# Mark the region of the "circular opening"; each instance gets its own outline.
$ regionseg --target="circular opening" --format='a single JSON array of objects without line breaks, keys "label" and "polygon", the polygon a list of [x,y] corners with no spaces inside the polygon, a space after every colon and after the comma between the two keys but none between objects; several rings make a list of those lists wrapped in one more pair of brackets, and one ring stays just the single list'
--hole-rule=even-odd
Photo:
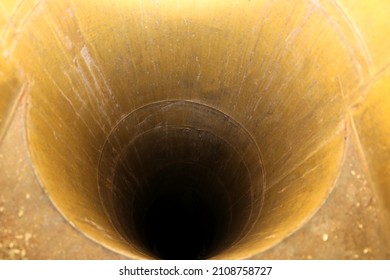
[{"label": "circular opening", "polygon": [[111,1],[73,3],[57,2],[44,4],[32,17],[17,50],[20,66],[33,81],[28,84],[27,139],[34,171],[58,210],[81,232],[107,247],[132,258],[165,258],[240,259],[264,251],[287,237],[312,216],[325,200],[336,180],[343,157],[350,90],[360,83],[361,67],[351,59],[351,53],[360,53],[346,23],[342,29],[335,11],[305,2],[289,5],[267,2],[204,1],[172,2],[119,1],[113,8]]},{"label": "circular opening", "polygon": [[99,166],[99,187],[101,199],[108,215],[114,226],[128,241],[135,244],[147,254],[156,258],[169,259],[199,259],[210,258],[231,245],[247,232],[260,213],[261,204],[263,193],[263,176],[261,158],[257,148],[250,136],[240,125],[225,114],[208,106],[186,101],[167,101],[152,104],[137,110],[124,118],[111,133],[105,144]]}]

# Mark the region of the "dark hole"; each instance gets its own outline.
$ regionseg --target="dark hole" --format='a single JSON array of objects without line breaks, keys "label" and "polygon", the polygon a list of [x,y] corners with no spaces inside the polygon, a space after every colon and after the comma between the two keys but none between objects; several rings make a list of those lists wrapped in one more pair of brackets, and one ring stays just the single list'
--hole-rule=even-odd
[{"label": "dark hole", "polygon": [[104,208],[116,230],[131,246],[132,250],[137,251],[148,258],[167,259],[210,259],[229,248],[245,234],[256,215],[251,215],[260,210],[260,205],[252,202],[262,200],[261,184],[263,180],[260,157],[256,145],[243,127],[228,116],[213,108],[192,102],[182,101],[168,101],[148,105],[132,113],[119,123],[106,142],[99,167],[99,191]]},{"label": "dark hole", "polygon": [[145,217],[145,243],[156,256],[161,259],[177,259],[181,260],[190,259],[204,259],[213,241],[216,229],[215,214],[205,200],[195,192],[183,187],[182,190],[178,189],[164,192],[153,201],[148,210]]}]

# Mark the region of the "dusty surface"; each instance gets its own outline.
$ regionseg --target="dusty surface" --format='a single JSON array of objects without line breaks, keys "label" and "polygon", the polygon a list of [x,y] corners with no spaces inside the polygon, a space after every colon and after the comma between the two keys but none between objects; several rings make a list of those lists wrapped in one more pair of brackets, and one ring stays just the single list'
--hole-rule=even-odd
[{"label": "dusty surface", "polygon": [[[332,20],[314,3],[301,1],[295,6],[287,7],[281,2],[275,5],[269,1],[243,2],[239,10],[230,1],[215,1],[213,5],[200,1],[188,2],[183,6],[173,0],[161,3],[127,0],[118,1],[118,6],[114,9],[108,0],[97,3],[91,0],[80,2],[62,0],[38,5],[29,22],[25,23],[12,58],[20,64],[21,71],[28,77],[28,109],[26,113],[28,142],[35,171],[58,208],[72,223],[89,236],[129,256],[146,257],[134,242],[124,242],[110,223],[101,206],[98,190],[97,169],[103,147],[110,147],[112,142],[127,143],[131,135],[144,129],[157,129],[161,123],[170,126],[186,122],[186,126],[204,129],[203,124],[216,122],[209,118],[202,121],[194,115],[194,110],[168,114],[168,107],[161,107],[164,119],[143,117],[113,138],[111,133],[130,112],[164,100],[185,100],[205,105],[223,113],[247,130],[258,149],[245,145],[245,160],[250,169],[263,168],[265,172],[251,172],[253,178],[263,177],[251,186],[250,196],[253,203],[244,203],[249,193],[241,193],[246,174],[225,164],[227,157],[219,162],[221,178],[228,175],[233,185],[228,193],[235,208],[232,212],[232,227],[226,231],[233,235],[238,228],[243,234],[236,246],[228,246],[215,258],[243,258],[278,242],[305,220],[320,205],[332,186],[342,158],[345,109],[344,100],[363,79],[356,71],[356,59],[351,60],[343,40],[339,39],[339,30],[331,26]],[[131,165],[122,170],[142,181],[146,172],[137,172]],[[175,138],[168,132],[166,148],[175,156],[175,150],[185,145],[168,144]],[[153,139],[145,148],[146,158],[155,158]],[[222,138],[229,135],[231,130],[224,126],[212,131]],[[150,167],[145,158],[137,155],[132,157],[137,165]],[[207,167],[212,161],[204,163],[197,156],[189,161]],[[232,136],[231,146],[237,147],[242,141]],[[244,226],[236,226],[236,221],[247,222],[249,233]],[[263,188],[259,183],[263,178],[265,201],[259,194]],[[262,218],[258,218],[260,201],[262,201]],[[142,192],[154,193],[146,184]],[[126,184],[130,192],[136,184]],[[307,41],[313,42],[313,48],[308,47]],[[261,166],[257,156],[261,150]],[[199,143],[208,143],[207,137]],[[113,188],[104,188],[113,194]],[[319,36],[318,30],[325,30]]]},{"label": "dusty surface", "polygon": [[[124,257],[111,251],[92,241],[80,233],[69,224],[54,207],[39,184],[27,159],[28,152],[24,143],[24,118],[22,118],[24,107],[21,103],[10,128],[0,148],[0,184],[1,188],[0,197],[0,259],[124,259]],[[386,245],[386,235],[382,230],[383,222],[376,196],[369,178],[365,177],[364,165],[360,164],[354,136],[349,138],[348,153],[338,181],[333,191],[327,201],[314,217],[299,230],[279,244],[265,252],[254,256],[250,259],[390,259],[390,251]]]},{"label": "dusty surface", "polygon": [[26,146],[18,143],[24,143],[24,118],[20,117],[23,109],[21,106],[0,148],[0,184],[1,188],[0,197],[0,259],[122,259],[123,257],[108,250],[86,238],[71,226],[59,213],[52,204],[39,184],[26,158],[27,154]]},{"label": "dusty surface", "polygon": [[305,224],[302,228],[273,248],[262,254],[256,255],[252,259],[262,258],[271,259],[390,259],[390,251],[387,245],[388,237],[383,229],[383,221],[376,196],[369,178],[365,176],[366,172],[356,149],[355,137],[350,137],[349,142],[349,147],[343,167],[336,185],[328,199],[310,221]]},{"label": "dusty surface", "polygon": [[[314,217],[278,245],[252,258],[287,259],[390,259],[390,187],[390,125],[390,47],[388,17],[389,3],[345,0],[259,1],[187,1],[114,1],[74,1],[2,0],[0,7],[0,96],[0,258],[9,259],[113,259],[122,257],[95,243],[73,228],[55,208],[34,175],[35,170],[58,207],[81,231],[130,256],[137,248],[123,239],[111,225],[100,203],[96,170],[102,148],[118,121],[134,110],[161,100],[196,100],[228,114],[250,132],[261,151],[267,195],[262,205],[262,217],[250,233],[231,249],[223,252],[232,258],[250,255],[259,248],[266,248],[296,228],[322,202],[338,170],[340,176],[330,197]],[[349,131],[346,156],[340,169],[346,127]],[[26,115],[28,119],[28,142],[34,169],[30,163],[25,136]],[[243,207],[258,215],[246,202]],[[29,110],[24,112],[28,95]],[[230,253],[239,247],[240,254]]]}]

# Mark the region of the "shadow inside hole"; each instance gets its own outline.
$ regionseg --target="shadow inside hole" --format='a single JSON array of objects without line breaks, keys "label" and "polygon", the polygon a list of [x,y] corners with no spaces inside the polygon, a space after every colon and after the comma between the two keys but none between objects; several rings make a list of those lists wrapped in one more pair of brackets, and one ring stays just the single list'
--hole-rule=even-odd
[{"label": "shadow inside hole", "polygon": [[262,176],[261,163],[257,148],[243,128],[226,115],[207,106],[186,102],[162,102],[139,109],[136,114],[131,114],[119,124],[107,141],[99,165],[99,186],[100,196],[106,212],[115,228],[134,250],[151,258],[164,259],[209,259],[227,249],[233,244],[246,232],[256,216],[251,214],[262,208],[259,204],[251,204],[254,200],[261,201],[262,191]]},{"label": "shadow inside hole", "polygon": [[168,191],[159,196],[153,201],[146,214],[145,221],[145,229],[144,242],[157,257],[161,259],[201,259],[205,258],[215,237],[216,229],[216,219],[212,209],[204,199],[195,192],[184,188]]}]

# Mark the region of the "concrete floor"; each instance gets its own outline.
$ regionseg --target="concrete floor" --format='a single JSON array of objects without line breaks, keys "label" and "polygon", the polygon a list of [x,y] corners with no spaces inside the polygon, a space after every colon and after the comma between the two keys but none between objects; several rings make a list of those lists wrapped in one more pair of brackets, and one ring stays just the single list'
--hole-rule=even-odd
[{"label": "concrete floor", "polygon": [[[46,195],[44,190],[39,184],[29,161],[24,132],[24,103],[23,98],[17,109],[7,134],[0,146],[0,259],[125,259],[127,258],[109,250],[89,239],[69,224],[57,210]],[[353,133],[349,137],[346,157],[339,178],[333,191],[325,203],[315,215],[300,229],[280,243],[267,251],[251,257],[251,259],[390,259],[389,235],[385,233],[385,221],[381,214],[376,193],[368,175],[367,170],[358,152],[356,138]]]}]

